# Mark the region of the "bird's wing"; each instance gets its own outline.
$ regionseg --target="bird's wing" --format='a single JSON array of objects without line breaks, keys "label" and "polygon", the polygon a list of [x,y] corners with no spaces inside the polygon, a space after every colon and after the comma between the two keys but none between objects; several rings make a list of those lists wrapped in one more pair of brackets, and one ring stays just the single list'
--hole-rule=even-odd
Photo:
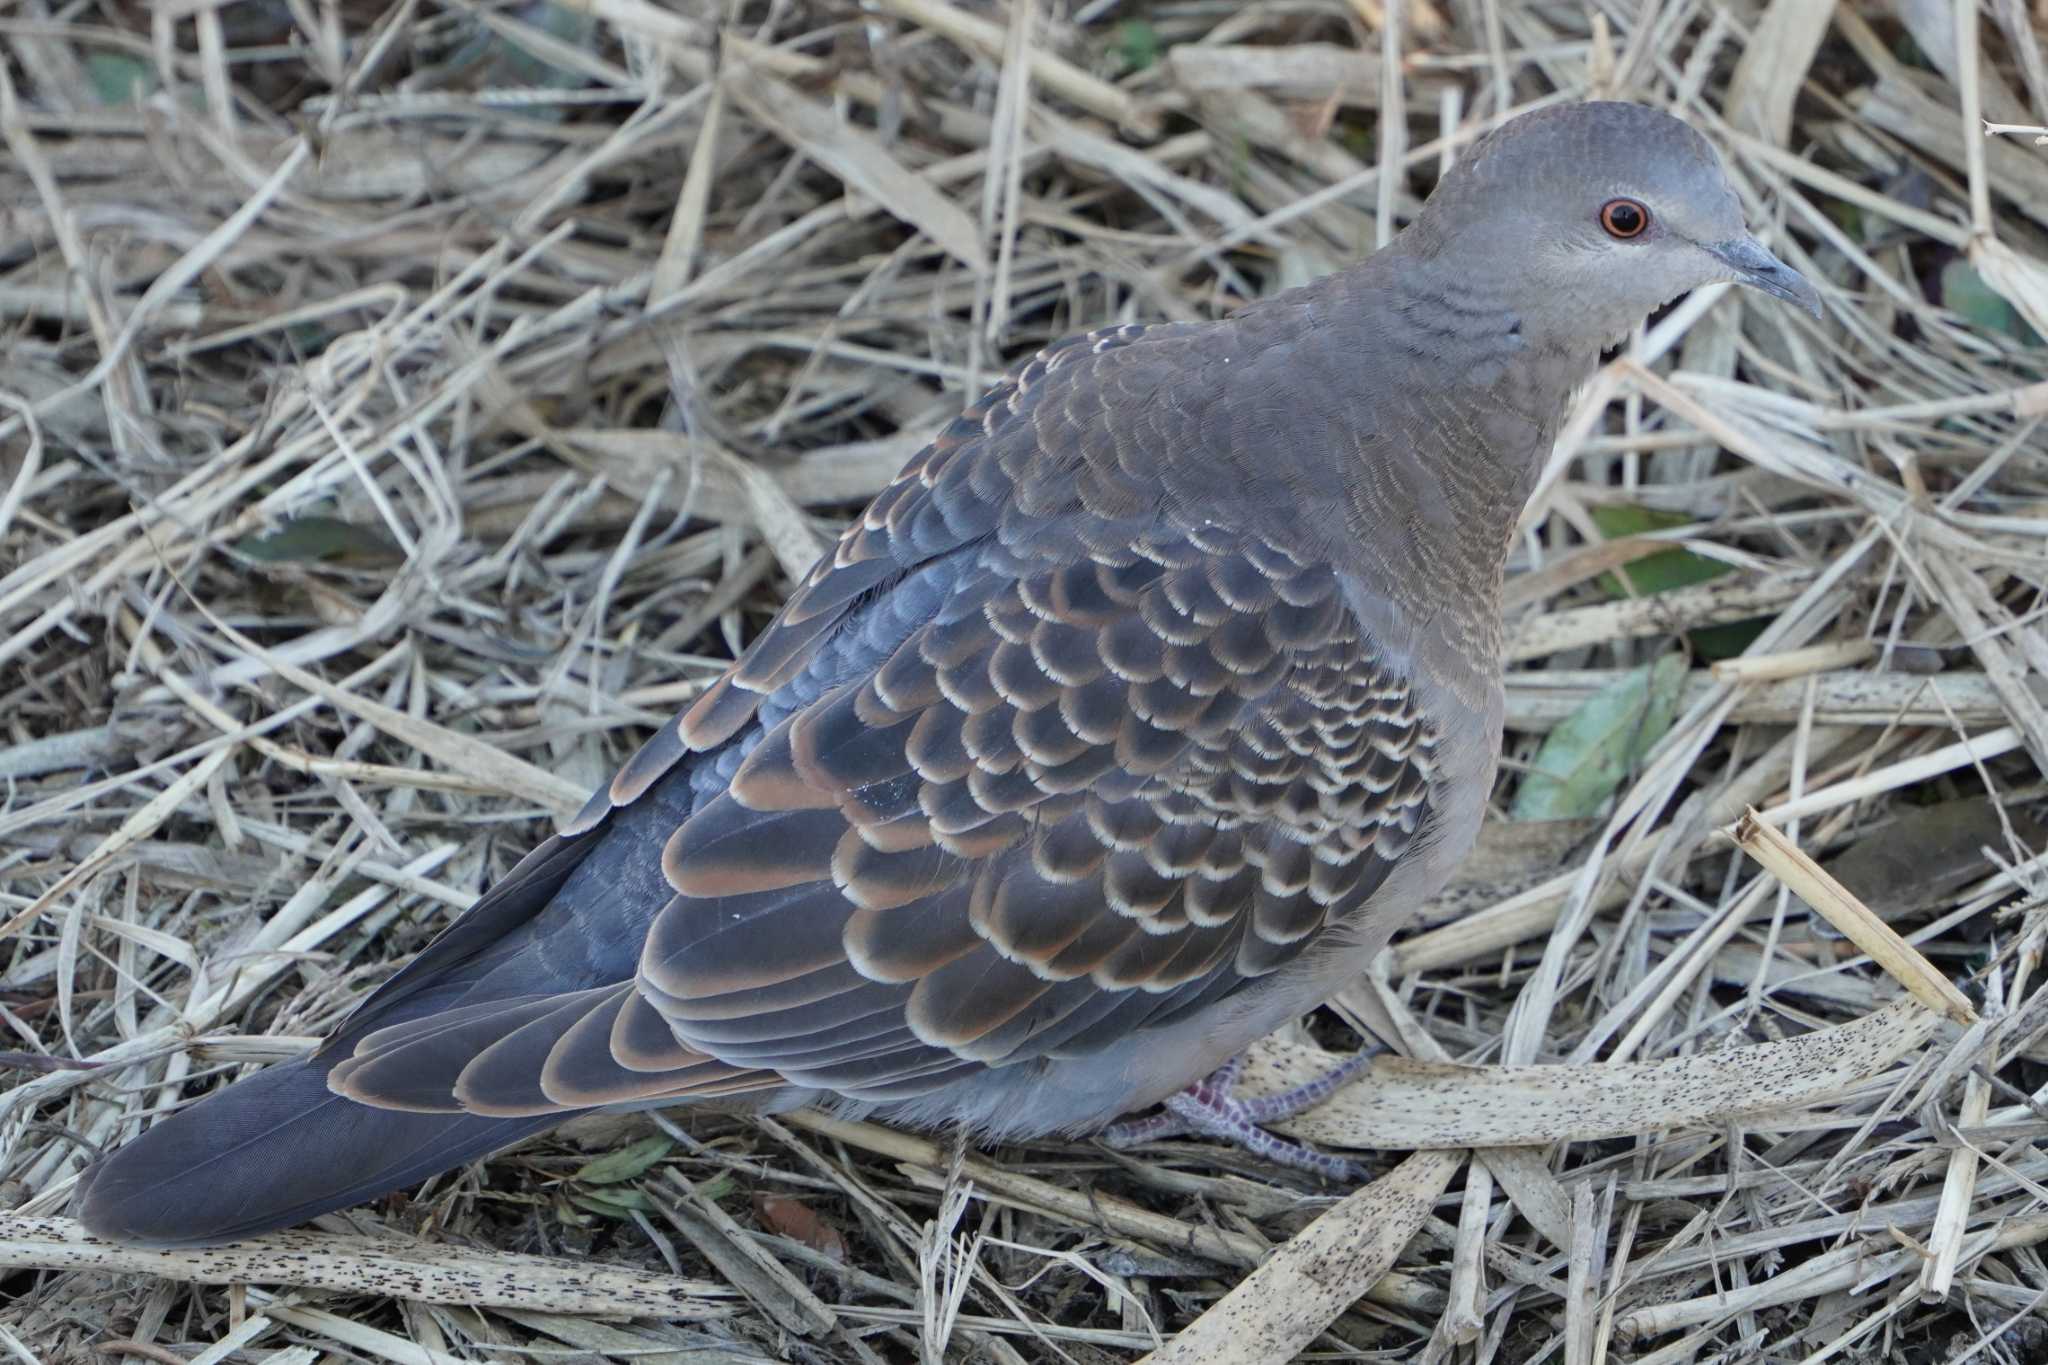
[{"label": "bird's wing", "polygon": [[727,777],[764,703],[783,713],[819,695],[818,674],[854,673],[881,663],[887,650],[841,628],[854,619],[885,630],[892,615],[929,614],[930,598],[889,592],[891,581],[960,550],[994,526],[990,487],[946,495],[952,515],[924,515],[911,524],[904,515],[913,503],[926,503],[937,474],[958,453],[971,458],[1028,403],[1047,374],[1072,359],[1174,332],[1174,327],[1123,325],[1055,341],[994,386],[913,457],[807,576],[775,619],[696,705],[656,731],[560,831],[530,852],[415,958],[362,1002],[318,1050],[326,1057],[351,1055],[370,1033],[431,1015],[438,1020],[457,1010],[486,1014],[493,1002],[511,1008],[534,993],[467,1000],[465,989],[489,976],[507,946],[548,909],[618,821],[664,780],[673,781],[689,757],[727,751]]},{"label": "bird's wing", "polygon": [[882,494],[727,675],[639,753],[564,838],[581,839],[697,753],[712,760],[725,789],[695,803],[659,852],[671,898],[651,922],[633,982],[443,1012],[358,1036],[330,1084],[368,1104],[511,1115],[798,1084],[869,1101],[914,1097],[986,1068],[1037,1057],[1080,1055],[1219,999],[1297,958],[1386,878],[1426,816],[1436,747],[1401,671],[1375,656],[1334,568],[1296,558],[1270,537],[1186,516],[1105,474],[1083,445],[1131,426],[1102,414],[1120,396],[1084,375],[1040,386],[1065,363],[1125,343],[1127,328],[1044,354],[943,435]]}]

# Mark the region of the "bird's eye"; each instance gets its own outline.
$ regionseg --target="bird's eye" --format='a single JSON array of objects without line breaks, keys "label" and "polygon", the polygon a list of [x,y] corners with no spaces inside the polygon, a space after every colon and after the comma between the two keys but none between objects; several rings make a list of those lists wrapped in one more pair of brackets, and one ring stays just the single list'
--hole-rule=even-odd
[{"label": "bird's eye", "polygon": [[1618,198],[1605,203],[1600,212],[1600,223],[1612,237],[1625,240],[1640,236],[1648,227],[1650,219],[1648,208],[1638,201],[1626,198]]}]

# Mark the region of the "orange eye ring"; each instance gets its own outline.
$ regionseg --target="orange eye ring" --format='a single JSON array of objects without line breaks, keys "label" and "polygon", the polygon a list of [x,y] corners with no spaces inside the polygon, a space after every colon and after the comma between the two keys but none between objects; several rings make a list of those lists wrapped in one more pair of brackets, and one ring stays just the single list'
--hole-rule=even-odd
[{"label": "orange eye ring", "polygon": [[1650,223],[1649,209],[1639,201],[1628,198],[1616,198],[1603,205],[1599,215],[1601,226],[1613,237],[1622,241],[1638,237],[1646,231]]}]

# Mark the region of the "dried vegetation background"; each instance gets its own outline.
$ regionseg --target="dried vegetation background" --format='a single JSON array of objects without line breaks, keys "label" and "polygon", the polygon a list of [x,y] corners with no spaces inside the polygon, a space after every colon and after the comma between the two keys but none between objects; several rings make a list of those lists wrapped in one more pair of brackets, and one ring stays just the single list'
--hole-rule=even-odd
[{"label": "dried vegetation background", "polygon": [[[24,1361],[1055,1361],[2037,1361],[2048,1351],[2048,995],[2042,991],[2048,560],[2048,161],[2042,15],[2023,4],[1795,0],[1270,0],[907,1],[11,0],[0,15],[0,1010],[0,1353]],[[1350,1196],[1199,1142],[1119,1156],[1082,1142],[989,1150],[808,1116],[593,1120],[297,1236],[196,1256],[96,1246],[62,1216],[71,1179],[94,1154],[238,1069],[301,1049],[516,859],[761,626],[821,544],[978,385],[1049,337],[1115,319],[1202,318],[1356,259],[1408,215],[1445,161],[1504,112],[1591,92],[1669,106],[1720,143],[1762,234],[1829,296],[1825,319],[1712,289],[1659,317],[1590,384],[1558,445],[1514,556],[1508,762],[1481,853],[1380,970],[1256,1059],[1268,1077],[1380,1032],[1423,1065],[1388,1064],[1292,1129],[1323,1141],[1425,1149]],[[1809,903],[1892,924],[1913,947],[1842,938]],[[1726,834],[1751,805],[1765,871]]]}]

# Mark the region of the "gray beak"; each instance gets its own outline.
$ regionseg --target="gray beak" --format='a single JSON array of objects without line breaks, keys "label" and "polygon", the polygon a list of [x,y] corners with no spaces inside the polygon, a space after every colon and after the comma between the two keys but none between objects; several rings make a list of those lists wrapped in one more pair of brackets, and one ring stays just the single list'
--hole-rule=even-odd
[{"label": "gray beak", "polygon": [[1750,286],[1799,306],[1819,318],[1822,314],[1819,294],[1804,277],[1778,260],[1752,237],[1746,236],[1705,245],[1705,249],[1724,263],[1733,271],[1738,282]]}]

